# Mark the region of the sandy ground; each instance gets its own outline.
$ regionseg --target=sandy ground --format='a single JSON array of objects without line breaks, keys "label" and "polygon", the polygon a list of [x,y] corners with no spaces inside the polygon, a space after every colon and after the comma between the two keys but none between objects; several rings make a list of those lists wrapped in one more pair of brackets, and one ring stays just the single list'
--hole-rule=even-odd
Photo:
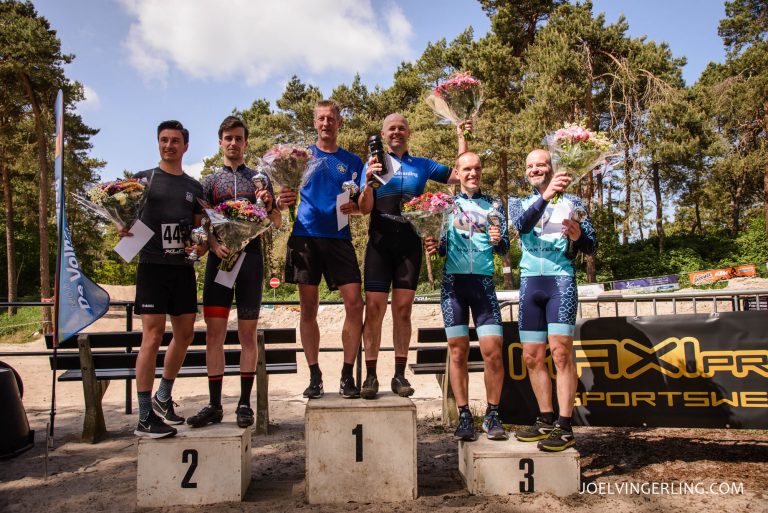
[{"label": "sandy ground", "polygon": [[[546,494],[492,497],[469,495],[458,472],[457,445],[440,423],[440,390],[433,376],[408,376],[417,391],[413,399],[418,411],[418,451],[419,499],[393,504],[350,503],[333,506],[307,506],[304,495],[304,444],[303,417],[306,400],[300,396],[308,380],[308,370],[299,353],[299,374],[270,377],[270,435],[253,437],[253,479],[243,503],[198,507],[173,507],[160,510],[172,512],[234,511],[318,511],[404,512],[430,510],[439,512],[524,511],[569,512],[575,510],[620,513],[652,511],[768,511],[768,432],[727,430],[576,428],[583,480],[591,489],[625,483],[702,483],[707,491],[711,484],[741,483],[744,493],[671,495],[586,493],[560,498]],[[109,437],[97,445],[80,444],[83,405],[82,386],[79,382],[58,384],[55,448],[49,455],[48,478],[44,479],[44,432],[50,407],[51,375],[46,357],[8,357],[2,359],[20,372],[25,386],[24,403],[31,428],[36,431],[36,447],[17,458],[0,462],[0,513],[23,512],[52,508],[63,512],[136,511],[136,462],[135,415],[124,415],[124,384],[114,381],[107,391],[103,403]],[[183,414],[191,415],[207,402],[206,378],[179,379],[173,392]],[[325,306],[319,313],[323,347],[340,347],[341,306]],[[264,308],[260,323],[262,327],[298,326],[298,309],[291,307]],[[333,392],[340,367],[340,353],[321,353],[327,394]],[[438,305],[415,306],[413,326],[441,326]],[[236,377],[224,380],[225,422],[234,422],[233,411],[240,391]],[[115,309],[90,329],[99,331],[125,329],[124,312]],[[482,375],[472,373],[469,387],[473,408],[478,412],[484,407]],[[380,356],[379,373],[384,389],[394,368],[392,352]],[[0,351],[41,351],[45,344],[40,340],[24,346],[0,345]],[[114,299],[132,299],[132,288],[110,288]],[[391,320],[386,317],[383,346],[391,346]],[[743,284],[741,288],[766,288],[767,280]]]}]

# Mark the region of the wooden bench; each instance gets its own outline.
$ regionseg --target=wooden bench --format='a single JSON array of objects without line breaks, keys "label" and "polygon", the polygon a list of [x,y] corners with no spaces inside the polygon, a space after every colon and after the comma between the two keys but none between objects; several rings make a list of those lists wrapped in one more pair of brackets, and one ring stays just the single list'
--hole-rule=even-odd
[{"label": "wooden bench", "polygon": [[[414,374],[435,374],[442,391],[442,421],[445,426],[454,426],[458,421],[458,410],[450,383],[449,366],[449,353],[447,345],[447,336],[443,327],[437,328],[419,328],[417,334],[417,341],[420,345],[416,347],[416,362],[408,365]],[[469,328],[469,335],[470,344],[467,368],[469,372],[482,372],[484,368],[484,363],[479,345],[472,343],[479,341],[475,328]],[[509,322],[502,322],[503,338],[515,340],[517,336],[517,323]]]},{"label": "wooden bench", "polygon": [[[65,371],[58,377],[59,381],[82,381],[86,405],[83,439],[92,443],[98,440],[106,431],[104,424],[101,400],[111,380],[125,380],[125,414],[131,414],[133,401],[132,383],[135,378],[135,364],[141,342],[141,332],[107,332],[83,334],[66,340],[60,344],[55,362],[57,370]],[[256,373],[256,433],[266,434],[269,422],[268,401],[268,374],[285,374],[297,372],[296,348],[264,348],[269,344],[296,344],[296,330],[292,328],[257,329],[258,355]],[[207,376],[205,357],[205,331],[196,331],[177,378]],[[225,339],[225,375],[239,375],[240,350],[237,330],[228,330]],[[173,336],[168,331],[164,336],[156,361],[156,378],[162,376],[165,351]],[[52,349],[52,336],[46,336],[47,349]],[[52,353],[49,359],[52,370],[55,365]],[[234,345],[238,348],[227,348]]]}]

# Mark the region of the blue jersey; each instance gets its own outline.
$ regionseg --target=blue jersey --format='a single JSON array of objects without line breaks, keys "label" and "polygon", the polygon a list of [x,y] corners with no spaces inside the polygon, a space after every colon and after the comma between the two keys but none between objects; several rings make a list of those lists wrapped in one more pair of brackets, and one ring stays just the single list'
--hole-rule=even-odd
[{"label": "blue jersey", "polygon": [[[555,205],[543,199],[536,189],[529,197],[510,199],[510,223],[519,231],[522,250],[520,265],[522,277],[537,276],[575,276],[572,261],[566,254],[568,239],[561,234],[559,220],[567,218],[572,208],[582,206],[581,200],[575,196],[567,194]],[[586,254],[593,254],[597,249],[597,238],[589,217],[580,222],[581,236],[574,244],[575,249]]]},{"label": "blue jersey", "polygon": [[335,153],[327,153],[312,145],[309,149],[319,162],[307,182],[300,190],[296,218],[291,235],[352,240],[349,225],[338,231],[336,209],[336,198],[342,191],[342,184],[347,181],[357,181],[362,173],[362,162],[360,158],[340,147]]},{"label": "blue jersey", "polygon": [[[394,174],[388,183],[374,190],[374,206],[371,213],[370,230],[375,230],[387,232],[396,231],[394,223],[402,224],[386,216],[400,216],[402,203],[422,194],[429,179],[446,184],[451,174],[451,168],[426,158],[412,156],[408,153],[404,154],[402,159],[391,153],[392,160],[399,162],[401,166]],[[360,178],[360,185],[361,191],[366,184],[366,177],[367,163]]]},{"label": "blue jersey", "polygon": [[[502,212],[501,202],[497,199],[477,192],[471,197],[463,193],[458,193],[454,198],[456,209],[448,216],[448,227],[440,242],[439,253],[447,256],[444,270],[445,274],[476,274],[489,276],[494,274],[494,265],[493,252],[503,256],[509,249],[509,240],[506,217]],[[488,213],[494,210],[498,213],[498,220],[501,231],[501,240],[496,244],[491,244],[487,231],[489,226]]]}]

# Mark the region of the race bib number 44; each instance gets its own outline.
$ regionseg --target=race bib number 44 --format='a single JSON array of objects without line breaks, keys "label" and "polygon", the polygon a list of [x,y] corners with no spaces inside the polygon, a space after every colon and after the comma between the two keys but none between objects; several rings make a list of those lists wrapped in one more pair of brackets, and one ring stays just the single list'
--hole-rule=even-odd
[{"label": "race bib number 44", "polygon": [[173,223],[169,224],[161,224],[161,232],[162,246],[164,250],[184,248],[184,242],[181,231],[181,226],[177,223]]}]

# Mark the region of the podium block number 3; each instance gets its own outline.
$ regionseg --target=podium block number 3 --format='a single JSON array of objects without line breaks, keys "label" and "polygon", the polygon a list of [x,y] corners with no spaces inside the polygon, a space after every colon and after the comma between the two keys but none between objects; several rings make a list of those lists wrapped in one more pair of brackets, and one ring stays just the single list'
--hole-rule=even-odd
[{"label": "podium block number 3", "polygon": [[355,462],[363,462],[363,428],[362,424],[358,424],[352,431],[352,433],[355,437]]},{"label": "podium block number 3", "polygon": [[182,454],[182,463],[189,463],[189,467],[181,483],[181,488],[197,488],[197,482],[190,482],[198,464],[198,451],[194,449],[185,449]]},{"label": "podium block number 3", "polygon": [[534,492],[534,461],[529,458],[524,458],[519,461],[519,470],[525,470],[523,477],[526,479],[519,482],[519,491],[522,493],[527,493]]}]

